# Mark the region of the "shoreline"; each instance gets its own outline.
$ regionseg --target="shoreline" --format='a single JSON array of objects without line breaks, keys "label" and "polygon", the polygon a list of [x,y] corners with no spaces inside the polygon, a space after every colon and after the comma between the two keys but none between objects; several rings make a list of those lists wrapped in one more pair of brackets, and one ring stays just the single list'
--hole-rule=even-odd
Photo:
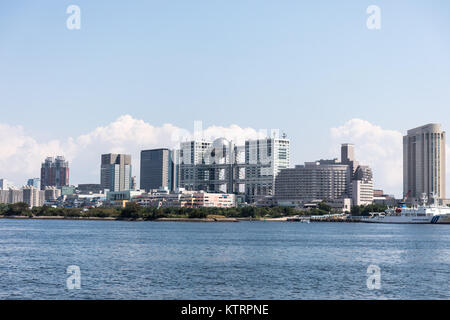
[{"label": "shoreline", "polygon": [[[168,218],[167,217],[148,220],[141,218],[129,218],[107,217],[78,217],[56,216],[8,216],[0,215],[0,219],[39,220],[70,220],[103,221],[124,221],[145,222],[143,221],[152,222],[233,222],[250,221],[273,222],[289,222],[288,219],[293,217],[265,218],[239,217],[235,218],[219,217],[195,218],[178,217]],[[313,219],[309,217],[303,217],[310,219],[311,222],[359,223],[361,223],[360,219],[335,219],[331,218]],[[298,222],[297,220],[292,222]]]},{"label": "shoreline", "polygon": [[134,219],[130,218],[101,217],[77,217],[55,216],[34,216],[30,217],[26,216],[0,216],[0,219],[7,219],[30,220],[81,220],[104,221],[138,221],[145,222],[143,221],[166,222],[239,222],[238,218],[159,218],[152,220],[146,220],[142,218],[138,218]]},{"label": "shoreline", "polygon": [[282,222],[287,222],[288,217],[274,218],[253,218],[249,217],[239,218],[225,218],[227,217],[219,218],[159,218],[152,220],[146,220],[142,218],[138,218],[134,219],[130,218],[127,219],[111,217],[77,217],[55,216],[9,216],[0,215],[0,219],[8,219],[31,220],[82,220],[105,221],[143,221],[166,222],[229,222],[252,221]]}]

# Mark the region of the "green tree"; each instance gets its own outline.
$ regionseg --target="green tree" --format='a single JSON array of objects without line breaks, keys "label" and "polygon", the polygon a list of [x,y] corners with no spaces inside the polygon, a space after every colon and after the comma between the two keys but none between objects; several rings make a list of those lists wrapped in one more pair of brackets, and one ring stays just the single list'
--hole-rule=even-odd
[{"label": "green tree", "polygon": [[138,204],[134,202],[128,202],[125,207],[121,211],[120,217],[123,218],[128,218],[135,219],[140,217],[140,213],[142,212],[142,207]]},{"label": "green tree", "polygon": [[332,208],[331,207],[330,205],[326,204],[325,200],[322,200],[318,205],[318,209],[322,210],[326,212],[330,213]]},{"label": "green tree", "polygon": [[8,216],[13,216],[30,215],[31,213],[31,211],[28,204],[23,202],[18,202],[20,203],[9,204],[7,209],[4,214]]}]

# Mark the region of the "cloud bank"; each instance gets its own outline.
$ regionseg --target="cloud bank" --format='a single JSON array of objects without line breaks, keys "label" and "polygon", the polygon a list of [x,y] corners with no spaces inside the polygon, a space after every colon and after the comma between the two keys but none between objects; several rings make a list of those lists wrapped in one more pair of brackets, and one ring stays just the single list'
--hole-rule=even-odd
[{"label": "cloud bank", "polygon": [[[6,178],[19,187],[25,184],[28,178],[39,177],[41,163],[48,156],[64,155],[69,162],[70,170],[70,184],[87,183],[99,183],[100,165],[101,154],[112,152],[117,153],[126,153],[132,155],[133,175],[139,176],[139,165],[140,151],[144,149],[160,148],[165,147],[172,148],[177,147],[180,141],[190,140],[194,133],[168,123],[158,127],[153,126],[142,120],[134,118],[130,115],[124,115],[107,125],[96,128],[92,131],[82,135],[65,139],[57,139],[46,142],[40,142],[29,135],[23,127],[0,124],[0,135],[8,139],[0,139],[0,178]],[[203,135],[207,138],[213,139],[218,137],[222,137],[240,142],[258,136],[258,132],[251,128],[242,128],[236,125],[232,125],[228,127],[212,126],[203,130]]]},{"label": "cloud bank", "polygon": [[[374,183],[376,188],[382,188],[388,193],[401,197],[403,192],[403,134],[399,131],[383,129],[383,128],[361,119],[351,119],[341,126],[330,129],[330,135],[333,145],[332,152],[338,155],[340,143],[355,143],[355,157],[360,163],[370,165],[374,173]],[[446,152],[447,168],[450,164],[450,149],[447,145]],[[447,181],[450,181],[450,176],[447,172]]]}]

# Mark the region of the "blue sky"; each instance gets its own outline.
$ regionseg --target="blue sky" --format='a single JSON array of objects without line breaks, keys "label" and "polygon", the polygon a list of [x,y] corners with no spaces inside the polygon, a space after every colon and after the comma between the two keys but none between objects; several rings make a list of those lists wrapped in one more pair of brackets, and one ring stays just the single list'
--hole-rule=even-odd
[{"label": "blue sky", "polygon": [[[443,123],[444,129],[450,127],[450,1],[438,1],[246,1],[74,1],[3,1],[0,5],[0,123],[23,127],[25,134],[40,142],[81,136],[100,126],[106,126],[126,113],[157,127],[169,122],[177,127],[191,129],[194,120],[202,120],[205,127],[215,125],[260,128],[281,128],[292,140],[292,163],[299,163],[330,156],[330,128],[342,126],[351,119],[361,119],[387,130],[404,132],[409,128],[431,122]],[[76,3],[81,9],[81,30],[67,30],[66,25],[66,7]],[[366,29],[366,9],[370,4],[381,7],[381,30]]]}]

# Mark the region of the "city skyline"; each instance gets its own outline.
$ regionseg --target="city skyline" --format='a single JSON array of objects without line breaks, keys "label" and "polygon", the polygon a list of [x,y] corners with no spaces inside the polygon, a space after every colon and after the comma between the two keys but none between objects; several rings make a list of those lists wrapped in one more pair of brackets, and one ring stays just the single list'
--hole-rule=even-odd
[{"label": "city skyline", "polygon": [[[0,3],[0,85],[1,107],[0,134],[9,138],[0,140],[0,176],[22,186],[28,178],[39,176],[35,166],[49,155],[62,154],[73,164],[72,184],[99,182],[95,159],[102,153],[131,153],[138,177],[139,150],[171,147],[171,133],[191,131],[193,121],[200,120],[220,137],[233,130],[247,138],[262,128],[280,128],[287,133],[292,142],[291,164],[332,157],[341,143],[354,143],[360,159],[373,168],[375,185],[398,197],[402,195],[401,139],[408,129],[427,123],[439,123],[449,129],[450,69],[450,3],[441,0],[436,3],[380,0],[375,2],[351,0],[346,2],[314,3],[287,1],[281,6],[269,1],[225,3],[216,2],[168,3],[137,1],[132,4],[95,2],[80,0],[75,3],[81,9],[81,29],[72,31],[66,26],[68,1],[39,3],[28,1]],[[367,29],[367,7],[374,4],[381,9],[381,29]]]},{"label": "city skyline", "polygon": [[322,1],[290,0],[197,0],[191,1],[21,0],[0,2],[0,275],[0,300],[93,300],[92,304],[115,312],[120,306],[101,306],[96,300],[141,300],[152,314],[155,310],[166,318],[285,318],[294,317],[313,301],[311,310],[322,312],[315,301],[434,300],[450,299],[450,258],[450,144],[446,137],[450,124],[450,0],[368,0]]},{"label": "city skyline", "polygon": [[[402,144],[403,137],[407,133],[385,130],[358,119],[354,119],[339,127],[330,129],[330,142],[335,144],[329,147],[328,151],[324,150],[323,154],[313,159],[306,159],[302,162],[291,159],[291,167],[307,162],[322,159],[334,159],[339,152],[340,145],[351,142],[355,145],[355,152],[359,160],[372,168],[374,176],[374,189],[383,189],[386,193],[393,194],[398,198],[403,197]],[[69,162],[71,172],[70,179],[72,185],[100,182],[100,174],[98,168],[98,157],[106,152],[98,151],[102,144],[98,136],[102,136],[98,131],[104,131],[103,136],[108,136],[118,128],[123,131],[117,135],[123,135],[124,139],[121,143],[110,146],[110,150],[118,150],[122,153],[131,154],[132,166],[134,167],[132,175],[139,179],[140,173],[140,154],[142,150],[161,147],[176,148],[180,139],[188,140],[198,138],[200,134],[179,128],[156,128],[148,126],[148,130],[159,133],[155,136],[151,135],[147,137],[153,141],[137,143],[132,141],[146,138],[146,131],[140,137],[136,126],[141,129],[147,125],[145,122],[134,119],[130,116],[126,116],[121,120],[101,130],[95,130],[96,134],[80,136],[77,140],[81,147],[83,141],[92,140],[87,153],[85,148],[79,147],[78,151],[70,158],[66,157]],[[214,126],[202,130],[204,137],[208,140],[224,137],[230,140],[237,141],[242,144],[245,139],[254,139],[261,136],[263,129],[241,128],[237,126],[231,126],[227,128]],[[13,174],[4,168],[0,168],[0,177],[8,180],[18,187],[25,185],[27,180],[34,174],[21,172],[21,176],[26,177],[23,183],[17,183]],[[382,177],[383,173],[395,172],[397,178],[396,189],[390,187],[388,182],[393,180],[392,176]],[[124,121],[130,121],[134,124],[127,130],[119,126]],[[38,168],[44,160],[39,160],[37,166]],[[264,131],[270,136],[270,129]],[[450,151],[448,145],[446,149],[447,155]],[[195,127],[198,122],[194,124],[194,130],[200,129]],[[93,139],[92,135],[97,135],[97,139]],[[55,151],[51,155],[61,154]],[[375,154],[379,158],[370,158]],[[75,144],[72,140],[72,151]],[[400,153],[394,151],[398,147]],[[26,159],[25,163],[29,163],[30,159]],[[446,161],[448,165],[449,159],[448,155]],[[130,144],[129,149],[126,144]],[[142,146],[152,146],[147,148]],[[133,152],[128,151],[133,148]]]}]

